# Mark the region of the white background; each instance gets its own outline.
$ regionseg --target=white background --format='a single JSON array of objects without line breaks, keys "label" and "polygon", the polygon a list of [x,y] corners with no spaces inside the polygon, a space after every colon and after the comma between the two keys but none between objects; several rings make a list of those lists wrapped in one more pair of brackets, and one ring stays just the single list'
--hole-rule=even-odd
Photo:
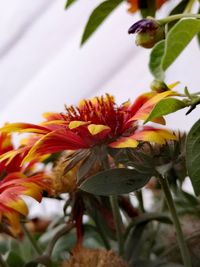
[{"label": "white background", "polygon": [[[149,89],[149,85],[153,78],[148,69],[149,51],[135,46],[134,37],[127,34],[128,28],[140,18],[138,14],[132,15],[127,13],[128,4],[124,3],[113,13],[87,43],[80,49],[80,42],[81,36],[88,17],[95,6],[102,1],[94,0],[86,0],[78,1],[68,11],[64,10],[65,0],[0,0],[1,15],[0,20],[0,123],[21,121],[26,122],[40,122],[42,113],[46,111],[63,111],[64,103],[68,105],[77,103],[81,99],[107,92],[115,95],[118,103],[123,102],[128,99],[133,99],[140,94]],[[180,91],[187,85],[192,92],[200,91],[200,55],[197,40],[193,41],[167,72],[167,82],[171,83],[181,80]],[[168,116],[167,125],[174,129],[188,130],[199,117],[199,108],[185,118],[185,110],[172,115]],[[176,1],[170,1],[170,3],[163,6],[159,13],[159,17],[165,16]]]}]

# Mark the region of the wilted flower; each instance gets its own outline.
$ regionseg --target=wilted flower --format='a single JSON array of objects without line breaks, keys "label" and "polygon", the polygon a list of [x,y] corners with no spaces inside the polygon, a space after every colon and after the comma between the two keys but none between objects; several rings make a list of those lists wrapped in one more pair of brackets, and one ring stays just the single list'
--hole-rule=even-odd
[{"label": "wilted flower", "polygon": [[136,44],[145,48],[152,48],[156,43],[165,38],[164,26],[159,23],[160,22],[154,19],[142,19],[135,23],[129,28],[128,33],[131,34],[137,34],[136,37]]},{"label": "wilted flower", "polygon": [[53,169],[51,177],[52,181],[52,187],[56,194],[63,193],[70,193],[74,192],[77,188],[77,181],[76,174],[78,169],[78,165],[77,165],[72,168],[67,172],[65,172],[66,165],[68,165],[68,162],[66,162],[66,157],[70,155],[66,154],[68,153],[64,153],[59,159],[56,163],[54,168]]},{"label": "wilted flower", "polygon": [[76,266],[83,267],[112,267],[127,267],[128,265],[123,259],[118,256],[112,251],[107,251],[103,249],[91,249],[81,248],[79,249],[74,251],[73,255],[72,256],[69,260],[68,262],[63,263],[62,267],[78,267]]}]

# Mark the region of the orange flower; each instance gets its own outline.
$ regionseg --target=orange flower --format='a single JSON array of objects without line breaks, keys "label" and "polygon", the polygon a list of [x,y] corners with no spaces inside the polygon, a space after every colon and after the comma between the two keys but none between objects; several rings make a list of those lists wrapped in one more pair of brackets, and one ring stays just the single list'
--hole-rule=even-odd
[{"label": "orange flower", "polygon": [[[100,97],[96,97],[90,100],[82,100],[77,107],[66,107],[66,114],[51,113],[45,114],[46,121],[39,125],[24,123],[15,123],[9,124],[2,128],[1,131],[8,132],[14,131],[21,132],[29,132],[34,133],[34,142],[30,145],[25,146],[23,149],[27,149],[27,154],[24,158],[23,162],[27,162],[39,156],[67,150],[73,150],[86,149],[104,145],[105,146],[115,148],[136,147],[140,141],[150,141],[163,144],[166,139],[175,139],[175,136],[169,131],[152,127],[150,128],[139,125],[139,120],[145,120],[156,104],[162,99],[175,94],[171,90],[161,93],[152,92],[144,94],[137,98],[134,103],[127,102],[117,107],[113,96],[108,95]],[[5,160],[11,157],[15,157],[22,151],[18,150],[14,150],[3,155],[0,159]],[[158,118],[153,121],[164,125],[165,122],[163,118]]]},{"label": "orange flower", "polygon": [[[130,5],[129,9],[127,10],[132,13],[133,13],[137,11],[142,5],[141,0],[127,0],[127,1]],[[158,9],[168,0],[156,0],[156,8]]]},{"label": "orange flower", "polygon": [[12,234],[16,236],[20,233],[20,216],[22,215],[26,216],[28,213],[28,209],[24,201],[21,197],[25,195],[29,196],[37,200],[37,201],[41,201],[42,197],[42,190],[49,190],[49,185],[47,177],[43,173],[35,175],[29,178],[28,178],[23,174],[19,172],[15,172],[8,175],[2,180],[0,182],[0,221],[4,221],[8,226]]}]

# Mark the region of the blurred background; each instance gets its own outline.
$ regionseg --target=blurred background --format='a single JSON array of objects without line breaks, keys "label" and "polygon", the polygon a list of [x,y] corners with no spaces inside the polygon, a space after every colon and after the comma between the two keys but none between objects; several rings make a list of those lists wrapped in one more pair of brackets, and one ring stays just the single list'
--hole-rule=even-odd
[{"label": "blurred background", "polygon": [[[133,99],[143,92],[149,90],[149,86],[153,78],[148,69],[149,51],[136,46],[134,42],[134,37],[127,34],[128,28],[141,17],[137,14],[132,15],[127,12],[128,6],[125,2],[119,6],[84,46],[80,47],[81,36],[90,13],[102,1],[92,0],[78,1],[67,10],[64,9],[66,0],[0,0],[0,8],[1,12],[0,27],[0,123],[21,121],[40,123],[42,113],[48,111],[62,112],[65,104],[69,105],[78,103],[80,99],[102,94],[106,92],[115,95],[118,103],[124,102],[128,99]],[[200,90],[200,54],[196,38],[166,73],[166,83],[172,83],[178,81],[182,82],[177,88],[181,91],[186,86],[193,92]],[[186,109],[171,115],[167,119],[168,127],[188,131],[197,118],[197,109],[185,118]],[[165,16],[168,12],[178,1],[171,1],[163,5],[157,17]]]}]

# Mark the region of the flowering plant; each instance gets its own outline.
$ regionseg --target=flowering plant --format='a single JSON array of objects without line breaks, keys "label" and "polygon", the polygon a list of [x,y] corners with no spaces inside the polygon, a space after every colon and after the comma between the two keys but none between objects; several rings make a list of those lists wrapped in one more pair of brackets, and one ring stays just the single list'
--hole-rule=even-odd
[{"label": "flowering plant", "polygon": [[[146,48],[152,48],[149,66],[154,78],[149,91],[118,106],[114,97],[108,94],[90,99],[84,99],[76,106],[66,106],[62,113],[44,113],[44,120],[40,124],[24,123],[6,123],[0,130],[0,228],[2,235],[0,242],[0,266],[7,267],[54,266],[119,267],[133,266],[144,267],[198,267],[200,262],[198,247],[200,226],[199,221],[200,167],[200,121],[199,119],[188,133],[174,132],[166,127],[165,116],[178,110],[186,108],[188,114],[200,104],[200,93],[190,93],[187,87],[180,93],[176,88],[177,82],[168,86],[164,81],[165,72],[181,53],[193,37],[200,35],[200,14],[193,12],[200,1],[186,0],[181,1],[173,9],[169,15],[162,19],[155,19],[156,12],[166,1],[137,1],[127,0],[130,12],[140,11],[143,18],[132,25],[128,30],[129,34],[136,34],[136,44]],[[28,216],[27,196],[40,201],[46,197],[64,202],[62,215],[57,218],[36,218],[31,220]],[[92,13],[86,26],[82,39],[83,45],[102,22],[123,0],[108,0],[101,3]],[[195,194],[186,192],[183,185],[187,176],[190,178]],[[16,147],[12,141],[12,136],[15,132],[26,135]],[[153,207],[148,210],[146,195],[147,190],[151,192]],[[67,9],[76,0],[68,0],[66,5]],[[137,201],[133,201],[133,193]]]}]

